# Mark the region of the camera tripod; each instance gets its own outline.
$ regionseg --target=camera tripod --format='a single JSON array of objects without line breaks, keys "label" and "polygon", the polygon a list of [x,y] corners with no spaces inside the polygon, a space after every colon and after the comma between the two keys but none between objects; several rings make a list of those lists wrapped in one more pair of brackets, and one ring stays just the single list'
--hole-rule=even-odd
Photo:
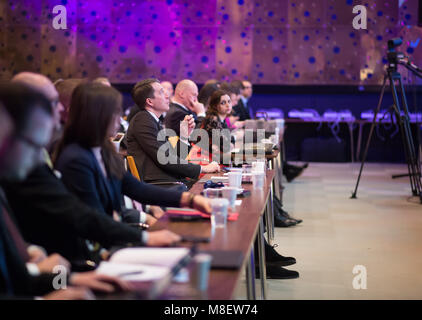
[{"label": "camera tripod", "polygon": [[[399,125],[401,135],[403,143],[410,182],[411,190],[413,196],[418,196],[422,204],[422,190],[420,164],[416,152],[411,129],[407,102],[401,75],[397,70],[397,65],[401,64],[417,75],[422,77],[421,70],[409,62],[405,63],[398,59],[404,58],[403,55],[394,51],[394,47],[401,44],[401,39],[389,40],[389,48],[388,57],[389,63],[384,78],[378,105],[375,111],[367,142],[364,152],[360,169],[355,188],[351,198],[355,200],[360,180],[370,143],[377,120],[377,116],[380,110],[388,79],[394,103],[391,108]],[[397,85],[400,90],[401,100],[403,106],[403,110],[401,109],[397,90]]]}]

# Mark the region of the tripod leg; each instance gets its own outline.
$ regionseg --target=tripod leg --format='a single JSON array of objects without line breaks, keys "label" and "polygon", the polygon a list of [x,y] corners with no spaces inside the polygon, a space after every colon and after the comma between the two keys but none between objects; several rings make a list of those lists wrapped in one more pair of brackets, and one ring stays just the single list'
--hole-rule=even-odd
[{"label": "tripod leg", "polygon": [[415,149],[413,144],[413,140],[409,120],[404,116],[402,120],[403,122],[403,127],[407,146],[409,157],[410,169],[409,174],[411,181],[412,190],[412,194],[415,196],[421,195],[420,169],[418,164]]},{"label": "tripod leg", "polygon": [[378,113],[380,112],[380,109],[382,102],[386,86],[387,76],[385,74],[384,78],[381,92],[378,104],[374,114],[374,117],[371,126],[369,134],[363,155],[359,173],[355,187],[355,189],[353,193],[352,194],[351,199],[356,199],[357,190],[359,185],[360,180],[363,168],[367,155],[370,143],[376,123]]},{"label": "tripod leg", "polygon": [[389,74],[390,85],[394,103],[393,106],[395,116],[400,128],[400,132],[402,139],[403,146],[405,153],[406,162],[408,167],[409,177],[411,189],[413,195],[415,192],[415,186],[414,181],[412,176],[413,174],[413,169],[411,159],[411,152],[407,136],[407,132],[405,126],[405,119],[402,118],[400,104],[397,93],[396,87],[395,80],[398,80],[400,86],[402,99],[404,106],[406,102],[403,97],[403,90],[401,86],[402,82],[401,81],[401,77],[400,73],[395,72],[394,74]]},{"label": "tripod leg", "polygon": [[409,175],[412,192],[413,195],[422,197],[421,177],[420,170],[417,157],[410,124],[408,109],[406,98],[402,81],[401,75],[399,73],[398,78],[400,86],[402,100],[404,112],[404,114],[402,117],[400,113],[400,109],[397,110],[398,116],[400,118],[403,129],[402,134],[406,151],[408,155],[408,159]]}]

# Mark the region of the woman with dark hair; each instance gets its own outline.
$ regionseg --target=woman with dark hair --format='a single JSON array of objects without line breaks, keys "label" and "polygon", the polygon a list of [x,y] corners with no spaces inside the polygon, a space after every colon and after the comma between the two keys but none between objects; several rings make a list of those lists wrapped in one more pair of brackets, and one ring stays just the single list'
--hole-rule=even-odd
[{"label": "woman with dark hair", "polygon": [[[207,131],[210,143],[210,151],[214,160],[219,160],[221,164],[227,161],[222,161],[224,154],[229,154],[234,142],[229,129],[225,120],[227,116],[231,114],[232,108],[232,103],[228,92],[223,90],[217,90],[211,95],[208,110],[200,128]],[[216,139],[217,135],[221,138]]]},{"label": "woman with dark hair", "polygon": [[[233,106],[237,105],[240,98],[241,94],[240,88],[234,84],[225,82],[221,84],[221,89],[227,91],[229,95],[232,102],[232,106]],[[239,117],[234,114],[234,110],[232,110],[230,114],[227,116],[225,120],[229,129],[233,130],[234,129],[243,127],[243,122],[238,121]]]},{"label": "woman with dark hair", "polygon": [[[140,203],[163,206],[193,206],[202,211],[208,211],[208,203],[200,196],[192,197],[191,193],[172,191],[150,185],[139,181],[125,170],[122,158],[117,152],[110,138],[114,136],[119,126],[119,120],[121,112],[122,96],[116,89],[99,84],[87,83],[77,87],[72,96],[68,120],[64,129],[64,133],[55,155],[55,168],[61,172],[64,184],[84,202],[102,212],[115,218],[120,217],[129,222],[145,222],[145,216],[142,212],[137,218],[132,215],[124,217],[123,194]],[[155,221],[154,217],[148,220]]]}]

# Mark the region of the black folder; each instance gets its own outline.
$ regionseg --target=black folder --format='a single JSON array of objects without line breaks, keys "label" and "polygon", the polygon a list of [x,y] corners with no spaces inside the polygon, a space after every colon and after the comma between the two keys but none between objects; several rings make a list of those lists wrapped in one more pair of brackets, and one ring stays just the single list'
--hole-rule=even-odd
[{"label": "black folder", "polygon": [[201,250],[197,253],[203,253],[212,255],[211,265],[211,269],[237,269],[241,268],[244,256],[242,252],[237,250]]}]

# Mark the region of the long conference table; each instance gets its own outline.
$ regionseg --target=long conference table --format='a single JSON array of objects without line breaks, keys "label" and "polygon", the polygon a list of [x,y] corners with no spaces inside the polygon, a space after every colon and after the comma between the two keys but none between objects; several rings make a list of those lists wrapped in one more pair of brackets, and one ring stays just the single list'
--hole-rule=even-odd
[{"label": "long conference table", "polygon": [[[264,237],[264,226],[263,219],[268,219],[272,215],[270,201],[273,182],[275,175],[275,170],[267,170],[263,189],[254,189],[252,184],[243,183],[241,188],[251,191],[251,195],[242,199],[241,205],[235,208],[239,215],[237,221],[228,221],[226,228],[215,229],[213,235],[210,220],[205,220],[185,222],[174,222],[165,217],[159,220],[151,230],[167,229],[184,236],[211,237],[211,242],[199,244],[198,250],[237,250],[243,252],[243,259],[242,268],[233,270],[225,270],[211,269],[207,291],[200,293],[193,289],[190,283],[172,283],[159,298],[164,299],[219,299],[223,300],[235,298],[234,294],[241,277],[244,267],[246,271],[246,297],[252,300],[256,299],[254,253],[255,238],[257,240],[259,253],[257,259],[259,263],[261,290],[261,298],[266,300],[266,283]],[[198,194],[203,190],[203,182],[198,182],[192,187],[191,192]],[[200,181],[206,180],[213,176],[223,174],[206,174]]]},{"label": "long conference table", "polygon": [[[167,229],[184,236],[210,237],[210,242],[197,244],[200,251],[240,251],[243,255],[242,267],[238,269],[211,269],[206,292],[199,292],[193,288],[190,282],[181,283],[173,282],[166,288],[160,291],[159,295],[154,295],[154,299],[187,299],[224,300],[235,299],[235,293],[244,269],[246,273],[246,296],[248,300],[258,299],[255,284],[255,261],[258,261],[261,299],[267,299],[267,293],[264,240],[264,232],[266,230],[267,241],[270,245],[274,237],[274,218],[273,197],[277,196],[282,201],[282,189],[281,180],[284,149],[283,140],[283,133],[280,133],[278,148],[270,154],[265,155],[267,166],[265,183],[262,189],[255,189],[251,183],[242,183],[242,189],[251,191],[250,196],[243,198],[241,203],[235,210],[239,215],[237,221],[227,221],[227,228],[212,230],[210,220],[206,220],[183,222],[173,222],[166,216],[162,217],[150,230]],[[204,182],[214,176],[223,176],[223,173],[217,174],[205,174],[189,191],[199,195],[203,190]],[[258,257],[254,257],[255,239],[257,244]],[[264,230],[264,219],[266,224],[266,229]],[[185,246],[190,246],[186,242]],[[188,267],[192,268],[192,264]]]}]

